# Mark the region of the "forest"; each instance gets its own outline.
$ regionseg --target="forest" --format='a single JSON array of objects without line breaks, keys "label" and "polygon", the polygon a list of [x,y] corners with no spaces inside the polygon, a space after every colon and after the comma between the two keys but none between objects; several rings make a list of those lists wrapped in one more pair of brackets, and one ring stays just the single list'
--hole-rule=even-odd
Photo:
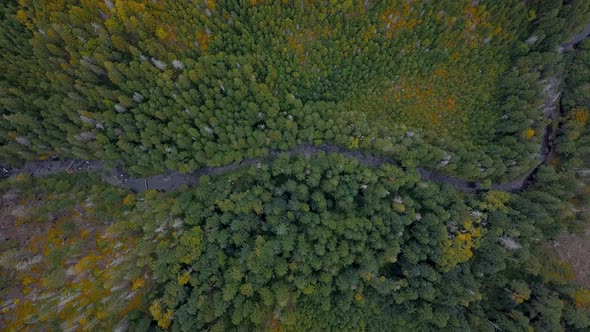
[{"label": "forest", "polygon": [[[0,200],[0,330],[13,331],[140,331],[313,330],[390,331],[587,331],[590,327],[590,287],[575,277],[588,272],[567,262],[555,247],[563,233],[583,238],[590,227],[590,39],[568,43],[590,25],[590,2],[583,0],[452,0],[430,1],[392,0],[188,0],[0,0],[0,171]],[[160,174],[199,175],[198,180],[166,190],[129,190],[106,178],[126,174],[141,179]],[[70,162],[64,172],[40,176],[28,171],[52,161]],[[104,168],[86,171],[70,167],[86,161],[104,161]],[[456,185],[458,181],[478,184],[470,191]],[[505,191],[503,183],[519,183]],[[306,146],[319,147],[313,155]]]},{"label": "forest", "polygon": [[471,178],[512,178],[532,166],[544,123],[540,107],[542,82],[552,75],[558,61],[554,48],[588,19],[588,4],[584,1],[540,1],[529,6],[520,1],[493,2],[446,1],[411,3],[400,1],[265,2],[209,1],[182,2],[148,1],[20,1],[16,4],[6,0],[1,15],[2,74],[0,140],[3,161],[11,164],[55,156],[86,159],[102,159],[123,164],[138,175],[166,170],[193,171],[204,165],[215,166],[263,154],[270,148],[286,150],[300,142],[335,142],[346,147],[368,149],[394,155],[410,165],[422,165]]}]

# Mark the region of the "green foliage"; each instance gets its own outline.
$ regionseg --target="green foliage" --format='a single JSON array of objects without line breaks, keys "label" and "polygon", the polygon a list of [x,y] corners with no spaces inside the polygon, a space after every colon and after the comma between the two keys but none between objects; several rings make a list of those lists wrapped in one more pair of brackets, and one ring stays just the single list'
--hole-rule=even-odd
[{"label": "green foliage", "polygon": [[[39,324],[59,324],[63,327],[86,326],[109,328],[123,322],[133,328],[144,329],[149,325],[171,330],[248,328],[253,329],[452,329],[491,329],[494,325],[505,330],[534,328],[547,329],[586,328],[584,292],[572,286],[563,264],[540,245],[564,228],[563,212],[558,199],[568,192],[541,181],[519,196],[493,191],[477,196],[463,195],[448,187],[420,181],[418,175],[387,164],[373,170],[340,155],[319,155],[311,159],[280,156],[263,167],[246,167],[220,177],[204,177],[197,188],[166,194],[150,191],[135,196],[97,183],[96,177],[81,175],[52,177],[44,180],[22,177],[0,182],[2,190],[20,190],[22,194],[42,198],[43,204],[30,213],[39,222],[60,214],[60,221],[45,237],[42,269],[26,277],[21,273],[3,273],[5,286],[21,282],[24,290],[50,294],[60,289],[75,293],[80,289],[90,290],[83,303],[78,298],[70,305],[84,308],[84,320],[75,323],[71,306],[66,306],[57,317],[50,310],[61,297],[50,296],[20,304],[6,312],[6,322],[16,328],[32,317],[41,317]],[[115,221],[102,236],[85,233],[74,213],[90,203],[94,203],[84,216],[100,222],[100,202],[108,202],[106,222]],[[2,261],[10,262],[12,256],[26,253],[25,248],[4,251]],[[135,296],[105,308],[102,302],[131,294]],[[548,181],[562,181],[543,167],[540,176]],[[125,244],[126,250],[113,250],[116,242]],[[71,272],[83,281],[70,284]],[[552,194],[543,194],[543,187],[554,188]],[[117,199],[100,199],[113,194]],[[1,268],[10,272],[10,263]]]},{"label": "green foliage", "polygon": [[[336,143],[346,147],[392,153],[409,165],[422,165],[471,178],[512,178],[530,167],[541,136],[521,133],[542,130],[542,115],[537,110],[542,68],[552,54],[538,52],[536,45],[562,39],[577,28],[589,10],[586,2],[580,0],[553,7],[554,1],[534,1],[528,6],[522,1],[446,1],[406,3],[402,1],[371,2],[233,1],[188,3],[136,1],[24,1],[3,5],[0,14],[0,67],[8,69],[0,73],[0,149],[3,161],[13,163],[53,156],[95,158],[123,162],[132,172],[146,174],[170,169],[191,172],[202,166],[217,166],[268,153],[269,149],[285,150],[303,141]],[[533,33],[539,36],[535,46],[524,43]],[[538,19],[528,22],[532,10]]]},{"label": "green foliage", "polygon": [[[504,330],[582,330],[590,328],[588,291],[572,285],[571,268],[549,252],[545,244],[565,230],[579,229],[588,202],[590,96],[588,70],[590,42],[582,42],[574,53],[555,52],[589,18],[590,4],[584,0],[428,1],[163,1],[21,0],[1,3],[0,14],[0,160],[11,165],[55,156],[121,162],[131,173],[146,174],[172,170],[191,172],[205,166],[220,166],[289,149],[302,142],[331,143],[347,148],[395,157],[401,166],[364,167],[351,157],[320,154],[311,158],[280,155],[265,164],[241,167],[220,177],[202,176],[197,187],[167,194],[151,190],[137,195],[99,183],[99,176],[86,174],[52,176],[42,180],[23,175],[0,181],[0,193],[18,195],[13,225],[37,226],[37,233],[23,245],[14,239],[0,245],[0,329],[93,330],[127,329],[144,330]],[[536,169],[525,191],[516,195],[490,189],[497,180],[511,179],[537,166],[540,143],[548,122],[541,108],[565,74],[562,125],[554,124],[556,149],[546,164]],[[482,181],[482,193],[461,194],[449,186],[421,181],[416,166]]]},{"label": "green foliage", "polygon": [[588,189],[590,184],[590,134],[590,84],[587,79],[590,74],[590,44],[587,39],[578,46],[567,59],[567,70],[565,74],[564,94],[562,100],[562,115],[555,142],[556,149],[553,161],[557,174],[548,178],[550,182],[543,190],[557,194],[563,202],[564,214],[570,213],[566,218],[571,228],[580,232],[584,232],[585,224],[580,222],[588,222],[588,215],[581,211],[587,207],[590,201],[590,193]]},{"label": "green foliage", "polygon": [[[432,184],[422,183],[391,165],[372,170],[358,165],[358,161],[335,155],[320,155],[313,159],[279,157],[265,171],[254,167],[206,182],[182,196],[179,213],[147,221],[140,217],[146,245],[152,245],[155,254],[145,263],[151,266],[160,290],[154,294],[153,307],[158,324],[176,329],[202,329],[217,325],[268,328],[273,324],[299,329],[317,327],[331,328],[376,327],[393,311],[401,311],[407,315],[393,326],[406,327],[446,326],[441,318],[449,319],[453,303],[468,303],[478,298],[460,288],[443,290],[441,286],[448,278],[445,273],[465,260],[458,253],[464,250],[471,252],[472,239],[467,248],[446,249],[446,239],[472,234],[476,244],[480,227],[470,221],[461,227],[466,234],[446,230],[445,224],[467,215],[469,209],[453,191],[443,192]],[[431,318],[422,317],[428,311]],[[165,313],[173,313],[173,319]]]}]

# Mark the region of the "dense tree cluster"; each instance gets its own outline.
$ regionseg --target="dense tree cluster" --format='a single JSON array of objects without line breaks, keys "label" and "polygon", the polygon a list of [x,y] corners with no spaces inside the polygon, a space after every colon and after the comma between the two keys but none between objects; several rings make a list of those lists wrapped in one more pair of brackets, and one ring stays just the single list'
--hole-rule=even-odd
[{"label": "dense tree cluster", "polygon": [[[285,150],[303,141],[328,141],[354,148],[371,148],[383,153],[395,153],[409,164],[418,164],[471,178],[509,178],[527,170],[537,149],[543,124],[537,108],[541,89],[538,82],[543,77],[539,62],[588,15],[587,1],[503,1],[445,1],[410,3],[403,1],[380,2],[368,1],[327,2],[213,1],[176,2],[162,1],[20,1],[17,5],[7,1],[0,10],[0,65],[7,69],[0,73],[0,149],[4,163],[58,156],[121,161],[133,172],[143,174],[167,169],[188,172],[205,165],[221,165],[248,157],[264,155],[269,148]],[[534,65],[523,63],[523,57],[533,58]]]},{"label": "dense tree cluster", "polygon": [[[235,167],[222,176],[201,176],[196,187],[165,193],[150,190],[136,195],[101,183],[98,175],[70,173],[38,180],[22,174],[0,182],[3,227],[32,230],[28,239],[17,231],[0,244],[0,329],[184,331],[203,330],[373,330],[582,331],[590,328],[590,290],[572,284],[572,271],[549,247],[562,231],[580,231],[589,198],[590,44],[587,40],[565,54],[560,46],[590,18],[590,2],[583,0],[304,1],[234,0],[154,1],[126,0],[21,0],[0,2],[0,162],[12,164],[53,157],[99,159],[124,166],[135,175],[173,170],[192,172],[203,166],[217,166],[292,148],[302,142],[327,143],[393,157],[400,165],[363,166],[358,160],[339,154],[296,155],[273,153],[272,159]],[[469,179],[492,181],[513,179],[541,163],[537,155],[543,135],[554,148],[520,193],[485,190],[464,194],[450,186],[422,180],[415,168],[420,166]]]},{"label": "dense tree cluster", "polygon": [[[161,327],[185,330],[202,329],[211,326],[223,330],[233,325],[259,327],[271,323],[299,329],[318,328],[365,328],[389,325],[411,326],[412,316],[423,327],[448,324],[453,319],[451,298],[466,304],[478,298],[463,288],[470,280],[461,278],[458,271],[446,277],[444,273],[470,258],[481,234],[480,217],[471,217],[470,210],[457,195],[447,189],[441,190],[431,183],[419,183],[416,175],[388,165],[374,171],[360,166],[356,160],[333,155],[316,157],[312,160],[279,158],[270,165],[251,169],[219,179],[202,181],[197,190],[178,197],[180,214],[171,219],[141,225],[151,244],[155,233],[158,240],[154,248],[155,256],[145,257],[164,292],[151,303],[150,310]],[[404,312],[406,317],[392,315],[395,311]],[[445,283],[456,285],[446,289],[440,286]],[[447,232],[446,223],[455,228]],[[160,237],[158,230],[166,229]]]},{"label": "dense tree cluster", "polygon": [[568,184],[565,188],[564,204],[570,208],[570,219],[574,227],[580,227],[578,221],[588,219],[585,210],[590,202],[590,154],[589,148],[590,144],[590,85],[587,78],[590,73],[590,43],[586,40],[579,45],[575,51],[568,55],[566,65],[563,96],[561,100],[561,114],[559,125],[556,129],[555,150],[551,160],[555,167],[558,176],[562,178],[561,182]]},{"label": "dense tree cluster", "polygon": [[586,39],[571,55],[567,67],[564,95],[562,99],[562,107],[563,117],[561,126],[559,129],[556,144],[556,150],[559,158],[565,162],[567,167],[579,172],[580,175],[590,175],[590,172],[584,171],[584,165],[588,165],[590,154],[588,150],[590,143],[590,84],[587,78],[590,74],[590,44]]},{"label": "dense tree cluster", "polygon": [[[234,327],[304,329],[459,329],[493,330],[495,325],[507,330],[549,326],[555,329],[589,326],[587,307],[574,305],[573,295],[577,289],[567,282],[572,275],[562,275],[563,266],[555,256],[550,263],[542,261],[549,255],[541,244],[554,235],[564,223],[555,210],[560,204],[550,204],[534,193],[521,196],[492,191],[477,197],[464,196],[451,189],[420,181],[416,175],[391,166],[372,169],[360,166],[357,161],[337,155],[321,155],[312,160],[282,157],[268,165],[248,168],[220,178],[205,179],[198,188],[179,195],[173,202],[162,202],[168,209],[151,218],[156,200],[137,204],[141,217],[121,227],[144,234],[133,261],[150,267],[158,286],[149,297],[150,313],[158,327],[175,330],[211,329],[224,330]],[[137,319],[138,324],[148,324],[149,320]]]},{"label": "dense tree cluster", "polygon": [[97,177],[63,175],[40,181],[21,176],[1,183],[2,196],[19,195],[19,208],[20,223],[50,223],[47,230],[24,248],[15,243],[0,254],[2,273],[1,295],[4,325],[15,329],[31,326],[64,329],[110,328],[191,330],[198,329],[224,330],[239,327],[251,329],[314,329],[421,330],[425,329],[526,330],[575,330],[590,327],[590,304],[587,290],[571,285],[572,272],[545,244],[572,223],[571,208],[563,202],[570,198],[569,185],[550,167],[541,168],[536,184],[520,195],[491,191],[474,196],[457,192],[450,187],[422,181],[416,172],[406,172],[390,164],[371,169],[338,154],[310,158],[279,156],[273,162],[242,168],[221,177],[204,177],[197,188],[171,193],[151,191],[134,195],[96,183]]}]

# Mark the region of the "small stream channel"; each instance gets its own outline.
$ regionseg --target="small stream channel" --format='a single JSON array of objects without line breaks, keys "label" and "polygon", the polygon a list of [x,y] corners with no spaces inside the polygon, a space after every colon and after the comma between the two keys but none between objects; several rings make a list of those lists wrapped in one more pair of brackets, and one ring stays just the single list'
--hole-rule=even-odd
[{"label": "small stream channel", "polygon": [[[309,158],[321,152],[328,153],[338,153],[350,158],[356,158],[361,164],[371,167],[378,167],[383,164],[401,165],[395,159],[370,154],[359,151],[353,151],[331,144],[314,145],[309,143],[303,143],[288,151],[277,151],[271,150],[267,156],[244,160],[240,162],[217,167],[204,167],[192,173],[184,174],[176,171],[168,172],[145,178],[134,178],[129,176],[119,168],[107,169],[103,160],[86,161],[82,160],[52,160],[28,162],[21,168],[11,169],[0,166],[0,179],[9,177],[18,174],[29,174],[36,178],[63,172],[100,172],[102,180],[110,184],[122,187],[135,192],[140,192],[150,189],[162,191],[172,191],[177,190],[184,186],[191,187],[197,186],[201,177],[207,175],[220,175],[244,166],[248,166],[266,162],[282,153],[292,156],[303,155]],[[539,166],[546,162],[554,147],[555,132],[554,125],[559,118],[559,93],[551,89],[545,89],[545,116],[553,121],[544,128],[542,143],[539,149],[539,163],[518,179],[508,182],[492,184],[491,189],[511,192],[520,192],[531,181]],[[483,189],[480,181],[470,181],[421,168],[416,169],[424,181],[432,181],[439,184],[448,184],[463,192],[474,192]],[[568,51],[574,49],[575,45],[590,35],[590,23],[585,26],[584,30],[572,37],[569,42],[562,44],[559,48],[559,52]],[[553,84],[559,85],[560,80],[556,80]]]}]

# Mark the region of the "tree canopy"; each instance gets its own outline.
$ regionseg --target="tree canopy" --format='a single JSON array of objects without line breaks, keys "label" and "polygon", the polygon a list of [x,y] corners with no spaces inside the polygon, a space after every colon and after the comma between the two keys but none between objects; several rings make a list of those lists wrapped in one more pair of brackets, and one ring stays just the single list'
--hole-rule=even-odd
[{"label": "tree canopy", "polygon": [[[172,192],[147,191],[137,194],[104,183],[105,174],[72,172],[39,178],[20,173],[0,183],[0,330],[224,331],[228,330],[511,331],[587,331],[590,327],[590,289],[573,281],[574,271],[552,246],[562,232],[580,232],[588,226],[589,183],[590,45],[588,39],[569,48],[568,39],[590,20],[590,2],[582,0],[487,0],[393,1],[240,0],[148,1],[138,0],[0,0],[0,177],[11,167],[38,160],[75,158],[118,167],[137,177],[176,171],[192,174],[195,183]],[[473,192],[460,192],[451,185],[424,180],[424,170],[480,182]],[[502,192],[495,183],[524,179],[520,192]],[[338,151],[311,155],[302,147],[324,143]],[[376,161],[363,152],[397,161],[395,165]]]}]

